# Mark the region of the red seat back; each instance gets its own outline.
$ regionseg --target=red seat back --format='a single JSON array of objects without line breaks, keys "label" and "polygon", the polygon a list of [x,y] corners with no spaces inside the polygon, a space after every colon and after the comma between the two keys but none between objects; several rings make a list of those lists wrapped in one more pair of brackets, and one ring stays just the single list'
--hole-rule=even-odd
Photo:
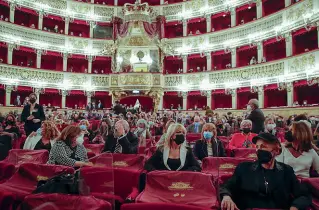
[{"label": "red seat back", "polygon": [[27,150],[17,149],[14,149],[10,150],[8,155],[4,162],[11,163],[15,165],[20,165],[23,163],[46,164],[45,163],[48,161],[49,153],[47,150]]},{"label": "red seat back", "polygon": [[96,155],[100,154],[103,148],[104,148],[104,144],[84,144],[85,148],[86,148],[87,152],[92,152]]},{"label": "red seat back", "polygon": [[146,185],[145,190],[137,197],[136,201],[142,203],[171,203],[191,205],[209,208],[213,207],[217,207],[218,204],[216,194],[216,190],[212,184],[211,175],[207,174],[193,172],[177,171],[155,171],[147,174]]},{"label": "red seat back", "polygon": [[245,158],[252,159],[256,160],[257,159],[256,150],[255,148],[238,148],[233,150],[234,157],[239,158]]},{"label": "red seat back", "polygon": [[35,195],[30,195],[26,197],[20,209],[27,210],[39,209],[44,210],[56,210],[54,209],[63,210],[71,210],[75,209],[80,210],[111,210],[112,208],[111,204],[103,200],[97,199],[92,196],[80,196],[61,194],[33,194]]},{"label": "red seat back", "polygon": [[306,183],[308,185],[313,197],[319,199],[319,178],[302,178],[301,181],[302,183]]},{"label": "red seat back", "polygon": [[187,143],[188,141],[190,143],[198,140],[201,139],[201,133],[187,133],[186,136]]},{"label": "red seat back", "polygon": [[121,210],[161,210],[165,209],[166,210],[211,210],[211,208],[205,208],[192,206],[188,205],[175,204],[167,203],[169,204],[163,203],[136,203],[132,204],[125,204],[121,206]]},{"label": "red seat back", "polygon": [[97,166],[108,167],[119,168],[123,168],[135,170],[139,170],[143,168],[145,160],[145,159],[144,155],[138,154],[118,154],[104,153],[100,155],[91,159],[91,163],[92,162]]},{"label": "red seat back", "polygon": [[8,179],[14,174],[15,170],[15,166],[13,164],[2,162],[0,162],[0,183],[7,180]]}]

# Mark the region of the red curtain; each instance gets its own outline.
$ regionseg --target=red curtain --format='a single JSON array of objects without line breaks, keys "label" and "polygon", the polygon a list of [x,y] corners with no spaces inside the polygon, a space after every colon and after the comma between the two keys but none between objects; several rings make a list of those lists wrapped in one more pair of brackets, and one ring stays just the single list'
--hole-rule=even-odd
[{"label": "red curtain", "polygon": [[165,23],[164,28],[165,34],[165,38],[169,38],[182,37],[183,35],[183,27],[181,23],[176,21],[177,22],[173,22]]},{"label": "red curtain", "polygon": [[206,33],[206,19],[204,18],[197,18],[189,20],[187,30],[188,31],[187,34],[190,34],[191,31],[193,35],[195,35],[197,30],[201,33],[200,34]]},{"label": "red curtain", "polygon": [[85,58],[84,56],[76,55],[72,55],[72,57],[70,58],[68,58],[67,65],[67,69],[69,72],[71,68],[72,70],[72,72],[83,73],[85,73],[85,69],[88,69],[88,62]]},{"label": "red curtain", "polygon": [[41,105],[48,105],[50,102],[51,106],[60,107],[61,109],[62,105],[62,97],[59,93],[58,90],[52,91],[50,91],[46,89],[45,93],[40,95],[39,100],[39,101]]},{"label": "red curtain", "polygon": [[303,104],[303,101],[306,100],[308,104],[319,104],[319,94],[316,93],[319,93],[319,86],[316,84],[311,86],[306,85],[302,86],[294,86],[295,97],[294,101],[298,101],[300,103],[298,104]]},{"label": "red curtain", "polygon": [[118,0],[118,6],[122,6],[126,3],[134,4],[135,2],[135,0]]},{"label": "red curtain", "polygon": [[173,106],[176,110],[179,104],[182,108],[183,106],[183,98],[181,97],[176,96],[178,95],[166,95],[166,92],[165,95],[163,97],[163,107],[164,109],[168,109],[172,106],[170,105],[173,104]]},{"label": "red curtain", "polygon": [[220,13],[216,15],[213,15],[212,18],[212,29],[214,29],[214,31],[217,31],[229,28],[231,27],[231,17],[229,13]]},{"label": "red curtain", "polygon": [[178,70],[179,69],[183,69],[183,63],[182,59],[181,59],[177,57],[169,56],[170,57],[165,57],[164,60],[164,70],[165,74],[166,72],[170,74],[176,74]]},{"label": "red curtain", "polygon": [[217,70],[224,69],[225,69],[227,64],[231,64],[231,53],[225,53],[224,50],[223,51],[219,51],[214,53],[212,53],[212,69],[214,69],[216,67]]},{"label": "red curtain", "polygon": [[285,0],[263,0],[262,6],[263,8],[263,16],[266,16],[279,11],[280,10],[285,8]]},{"label": "red curtain", "polygon": [[306,52],[306,48],[307,49],[310,51],[318,48],[318,39],[317,30],[318,29],[314,28],[310,31],[309,32],[304,29],[298,31],[293,34],[293,55],[297,55]]},{"label": "red curtain", "polygon": [[237,50],[237,67],[240,67],[249,65],[250,61],[254,55],[257,61],[257,48],[256,46],[252,47],[248,46],[244,46]]},{"label": "red curtain", "polygon": [[92,73],[99,72],[97,73],[102,74],[102,70],[103,70],[103,74],[108,74],[112,72],[111,67],[111,57],[97,57],[92,63]]},{"label": "red curtain", "polygon": [[43,29],[44,27],[48,29],[52,32],[54,32],[54,28],[56,24],[58,26],[58,30],[60,34],[62,29],[63,30],[63,34],[64,34],[65,24],[61,17],[50,15],[47,17],[43,16]]},{"label": "red curtain", "polygon": [[251,93],[250,90],[250,86],[249,88],[245,88],[245,90],[243,91],[238,90],[237,95],[237,109],[242,109],[246,108],[247,105],[250,99],[258,99],[258,93]]},{"label": "red curtain", "polygon": [[7,63],[7,55],[8,49],[6,47],[2,46],[0,48],[0,60],[1,58],[3,63]]},{"label": "red curtain", "polygon": [[112,104],[112,97],[111,95],[110,97],[108,92],[97,91],[99,92],[95,92],[95,96],[91,98],[92,102],[93,100],[97,103],[94,104],[98,104],[98,101],[101,100],[101,102],[105,109],[106,108],[110,108]]},{"label": "red curtain", "polygon": [[121,104],[125,104],[129,106],[131,105],[134,106],[138,98],[140,104],[141,104],[143,110],[149,111],[153,109],[154,108],[153,103],[153,99],[149,97],[145,96],[132,96],[121,99],[120,102]]},{"label": "red curtain", "polygon": [[286,90],[280,91],[278,90],[278,86],[276,85],[275,84],[273,88],[265,88],[264,93],[264,107],[266,108],[270,107],[274,107],[287,106],[287,92]]},{"label": "red curtain", "polygon": [[242,20],[246,23],[253,21],[256,17],[257,12],[256,11],[256,5],[254,4],[248,4],[236,9],[237,13],[236,15],[237,21],[237,25],[238,25],[242,24]]},{"label": "red curtain", "polygon": [[263,43],[264,51],[264,57],[265,57],[267,61],[271,61],[281,59],[286,57],[286,43],[284,39],[277,41],[275,38],[268,41],[268,40]]},{"label": "red curtain", "polygon": [[160,0],[143,0],[140,2],[144,3],[148,3],[150,5],[160,5]]},{"label": "red curtain", "polygon": [[[212,98],[212,109],[223,108],[232,108],[232,97],[231,95],[221,94],[220,93],[218,94],[213,93]],[[223,90],[222,90],[223,92],[225,91]]]},{"label": "red curtain", "polygon": [[[95,5],[96,4],[111,5],[111,6],[114,5],[114,1],[102,0],[94,0]],[[89,2],[91,1],[87,0],[87,2]]]},{"label": "red curtain", "polygon": [[203,69],[207,70],[207,65],[206,56],[202,57],[198,54],[193,54],[188,56],[188,70],[193,69],[193,72],[197,72],[197,68],[199,67],[200,71],[203,71]]},{"label": "red curtain", "polygon": [[199,110],[199,108],[204,109],[207,105],[207,100],[206,96],[201,96],[200,94],[198,95],[189,95],[187,99],[187,109],[193,109],[194,111],[195,105],[196,105]]},{"label": "red curtain", "polygon": [[15,50],[13,51],[13,55],[12,64],[14,65],[27,67],[34,68],[36,67],[36,55],[33,49],[29,48],[20,47],[20,50]]},{"label": "red curtain", "polygon": [[3,85],[0,89],[0,105],[1,103],[4,107],[5,106],[6,94],[5,90],[3,89]]},{"label": "red curtain", "polygon": [[63,59],[61,55],[62,54],[56,53],[51,53],[48,51],[46,55],[42,55],[41,58],[41,69],[54,70],[59,71],[63,71]]},{"label": "red curtain", "polygon": [[158,32],[158,28],[157,23],[153,23],[143,22],[144,29],[147,34],[151,37],[152,37],[152,38],[156,36],[159,31]]},{"label": "red curtain", "polygon": [[[15,24],[22,25],[26,27],[30,27],[33,23],[35,26],[36,29],[38,25],[38,18],[37,13],[31,10],[21,8],[20,10],[16,9],[15,12]],[[29,11],[26,11],[27,10]]]},{"label": "red curtain", "polygon": [[1,4],[6,2],[2,1],[1,1],[0,8],[0,14],[3,15],[3,20],[4,22],[5,18],[8,18],[9,21],[10,11],[10,7],[9,9],[8,5],[5,5]]},{"label": "red curtain", "polygon": [[86,107],[87,103],[87,97],[85,96],[83,91],[76,90],[72,90],[69,96],[66,96],[66,107],[70,108],[74,108],[76,104],[77,105],[79,109],[80,108]]},{"label": "red curtain", "polygon": [[81,33],[82,35],[82,37],[89,37],[90,30],[90,26],[85,23],[87,22],[79,22],[79,20],[75,21],[73,23],[69,23],[69,36],[73,31],[73,35],[76,36],[80,36]]}]

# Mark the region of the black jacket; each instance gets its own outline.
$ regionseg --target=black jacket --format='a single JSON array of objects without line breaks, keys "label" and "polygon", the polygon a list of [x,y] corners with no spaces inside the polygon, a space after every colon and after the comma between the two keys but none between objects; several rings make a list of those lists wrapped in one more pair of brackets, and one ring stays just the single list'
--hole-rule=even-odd
[{"label": "black jacket", "polygon": [[[275,168],[272,170],[266,170],[257,162],[245,162],[238,165],[233,175],[220,189],[221,200],[224,195],[230,196],[236,204],[239,209],[250,209],[254,208],[265,209],[288,209],[292,206],[296,207],[299,210],[305,209],[310,206],[312,202],[307,190],[297,179],[292,168],[286,164],[275,162]],[[267,194],[266,191],[266,185],[267,189]]]},{"label": "black jacket", "polygon": [[[162,152],[163,147],[160,147],[152,156],[152,157],[147,160],[145,164],[144,169],[148,171],[159,170],[168,170],[166,166],[164,165],[163,154],[163,150]],[[184,167],[179,170],[182,171],[201,171],[201,168],[198,162],[195,158],[191,149],[192,148],[187,148],[186,160],[185,161]]]},{"label": "black jacket", "polygon": [[[128,132],[126,136],[118,140],[119,143],[122,147],[122,153],[125,154],[137,154],[138,149],[138,145],[139,141],[137,137],[131,132]],[[115,149],[117,142],[117,138],[115,138],[113,134],[109,134],[111,135],[108,135],[105,141],[103,152],[109,152],[113,153]]]},{"label": "black jacket", "polygon": [[263,112],[262,113],[261,109],[257,108],[258,109],[253,110],[247,118],[248,119],[252,121],[252,132],[258,134],[261,132],[263,132],[265,130],[264,125],[265,118]]},{"label": "black jacket", "polygon": [[41,121],[37,123],[33,123],[33,120],[27,120],[27,119],[30,115],[30,104],[28,104],[24,106],[21,116],[21,119],[24,123],[25,121],[25,130],[28,131],[35,131],[39,128],[41,127],[41,122],[45,120],[45,116],[42,105],[36,104],[35,103],[34,111],[32,114],[34,117],[34,119],[38,119]]},{"label": "black jacket", "polygon": [[[208,147],[207,141],[203,140],[197,140],[194,146],[193,150],[195,157],[196,157],[200,160],[201,160],[208,156],[207,145]],[[217,144],[213,139],[211,146],[212,144],[213,157],[226,157],[226,155],[224,147],[222,142],[218,139],[217,140]]]}]

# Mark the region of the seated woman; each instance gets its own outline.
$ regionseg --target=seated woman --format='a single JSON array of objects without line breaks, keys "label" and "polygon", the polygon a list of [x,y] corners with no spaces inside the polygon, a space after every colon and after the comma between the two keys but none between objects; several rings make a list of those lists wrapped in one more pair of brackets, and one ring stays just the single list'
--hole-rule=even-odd
[{"label": "seated woman", "polygon": [[145,170],[149,171],[158,170],[186,171],[201,171],[201,168],[198,162],[195,158],[191,149],[184,144],[185,140],[186,130],[184,126],[180,124],[173,124],[169,126],[163,146],[159,147],[155,153],[145,164]]},{"label": "seated woman", "polygon": [[88,162],[87,152],[84,146],[81,144],[77,142],[78,137],[80,136],[82,131],[79,127],[71,125],[70,125],[63,129],[63,130],[59,136],[56,140],[56,143],[52,146],[49,157],[48,164],[64,165],[67,166],[74,167],[91,166],[94,165],[90,162]]},{"label": "seated woman", "polygon": [[256,136],[257,134],[251,132],[252,126],[252,121],[248,120],[243,120],[240,125],[241,133],[236,133],[233,135],[229,144],[229,148],[231,149],[242,148],[253,148],[256,146],[252,144],[252,138]]},{"label": "seated woman", "polygon": [[107,141],[108,136],[113,136],[112,128],[112,124],[108,117],[104,119],[101,120],[98,131],[96,134],[96,135],[92,142],[94,143],[101,144],[105,144],[106,139]]},{"label": "seated woman", "polygon": [[217,119],[216,123],[217,131],[217,136],[228,136],[227,131],[227,129],[224,125],[223,121],[221,119]]},{"label": "seated woman", "polygon": [[303,121],[293,122],[290,130],[286,133],[285,138],[288,142],[282,147],[282,153],[278,156],[276,158],[277,161],[284,163],[291,166],[294,169],[296,176],[307,178],[311,175],[309,173],[311,168],[319,173],[319,157],[314,149],[312,144],[313,140],[312,132],[309,126]]},{"label": "seated woman", "polygon": [[141,146],[146,146],[146,139],[150,139],[151,138],[151,134],[150,134],[147,121],[144,119],[139,119],[137,122],[137,128],[134,132],[135,135],[140,139],[139,144]]},{"label": "seated woman", "polygon": [[[94,137],[92,130],[89,129],[89,127],[90,125],[88,120],[83,119],[83,121],[82,119],[79,123],[79,126],[82,132],[81,133],[83,137],[84,141],[86,139],[88,139],[90,143],[91,143]],[[80,136],[79,138],[81,138]]]},{"label": "seated woman", "polygon": [[202,139],[196,141],[193,151],[194,151],[195,158],[196,157],[201,161],[206,157],[210,156],[215,157],[225,157],[226,155],[224,147],[222,143],[217,137],[217,133],[215,125],[212,123],[205,123],[203,127],[201,137],[202,135]]},{"label": "seated woman", "polygon": [[2,132],[1,131],[1,135],[8,135],[16,139],[17,138],[19,138],[21,136],[19,128],[16,124],[16,119],[14,115],[10,114],[8,114],[4,121],[5,126]]},{"label": "seated woman", "polygon": [[168,120],[164,126],[163,133],[163,134],[160,139],[157,143],[156,146],[159,147],[164,145],[164,142],[166,137],[166,133],[170,125],[175,123],[175,121],[173,120]]},{"label": "seated woman", "polygon": [[264,132],[267,133],[271,133],[272,135],[276,135],[276,124],[272,118],[266,118],[265,122],[264,125],[265,123],[265,128]]},{"label": "seated woman", "polygon": [[51,121],[44,121],[41,126],[42,127],[38,129],[37,133],[31,133],[26,140],[23,149],[37,150],[41,150],[44,149],[50,151],[52,147],[55,142],[55,140],[59,135],[60,134],[54,123]]}]

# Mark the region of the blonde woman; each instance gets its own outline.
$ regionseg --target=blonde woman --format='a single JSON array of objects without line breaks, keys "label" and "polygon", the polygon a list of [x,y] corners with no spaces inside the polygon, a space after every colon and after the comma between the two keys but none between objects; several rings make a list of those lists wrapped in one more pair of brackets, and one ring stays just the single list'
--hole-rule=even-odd
[{"label": "blonde woman", "polygon": [[146,162],[145,166],[145,170],[149,171],[158,170],[184,171],[201,171],[201,168],[198,162],[195,158],[191,149],[184,144],[185,140],[186,130],[184,126],[180,124],[173,124],[169,126],[163,146],[159,147],[153,156]]},{"label": "blonde woman", "polygon": [[52,147],[55,142],[55,140],[59,135],[60,134],[58,130],[53,122],[47,120],[42,123],[41,128],[38,129],[36,134],[34,133],[30,134],[26,140],[23,149],[37,150],[41,150],[44,149],[50,151]]},{"label": "blonde woman", "polygon": [[84,143],[84,139],[87,138],[88,138],[89,142],[91,143],[94,137],[93,135],[93,131],[89,129],[90,125],[88,120],[87,120],[84,119],[79,122],[79,126],[82,132],[81,133],[82,135],[78,138],[81,139],[82,139]]},{"label": "blonde woman", "polygon": [[166,135],[166,133],[170,125],[175,123],[175,121],[173,120],[168,120],[170,121],[166,121],[168,122],[164,125],[163,134],[160,139],[157,143],[156,146],[158,147],[163,146],[165,141]]}]

